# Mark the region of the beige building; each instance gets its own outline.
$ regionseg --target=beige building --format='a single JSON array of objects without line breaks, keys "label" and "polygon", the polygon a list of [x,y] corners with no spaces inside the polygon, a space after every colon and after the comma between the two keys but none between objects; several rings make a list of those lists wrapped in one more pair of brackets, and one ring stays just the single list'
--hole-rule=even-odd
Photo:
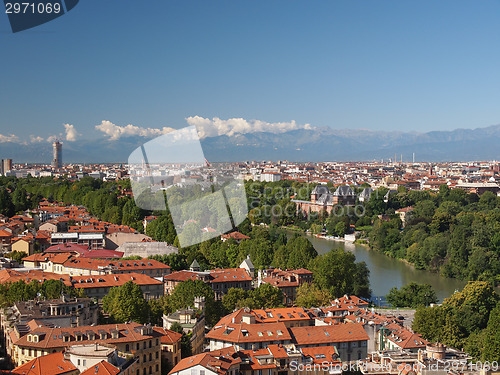
[{"label": "beige building", "polygon": [[53,328],[32,324],[32,328],[27,332],[15,331],[10,334],[14,336],[13,345],[9,351],[12,362],[16,365],[21,365],[35,358],[52,353],[61,352],[74,345],[87,345],[91,344],[110,345],[116,349],[120,355],[126,358],[135,358],[137,362],[137,369],[143,374],[161,375],[161,340],[163,334],[155,330],[150,326],[143,326],[137,323],[126,323],[118,324],[65,328]]}]

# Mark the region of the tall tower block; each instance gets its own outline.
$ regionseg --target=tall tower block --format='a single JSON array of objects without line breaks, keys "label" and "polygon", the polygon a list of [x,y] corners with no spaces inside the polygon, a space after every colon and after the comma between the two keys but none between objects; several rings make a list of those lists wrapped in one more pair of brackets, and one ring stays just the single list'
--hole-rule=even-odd
[{"label": "tall tower block", "polygon": [[53,142],[53,151],[52,168],[57,169],[61,169],[62,167],[62,143],[57,140]]}]

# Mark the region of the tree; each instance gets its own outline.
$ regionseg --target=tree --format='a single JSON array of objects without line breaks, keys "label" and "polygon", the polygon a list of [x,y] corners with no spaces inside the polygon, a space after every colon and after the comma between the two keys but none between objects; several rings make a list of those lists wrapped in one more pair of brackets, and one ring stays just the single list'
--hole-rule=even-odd
[{"label": "tree", "polygon": [[463,316],[466,311],[468,316],[474,316],[472,329],[482,329],[486,327],[489,319],[490,313],[496,306],[500,298],[489,282],[481,281],[469,281],[462,291],[456,292],[451,296],[443,301],[443,304],[457,309],[457,314]]},{"label": "tree", "polygon": [[332,299],[330,292],[327,290],[321,290],[315,284],[304,283],[298,288],[297,293],[297,297],[295,303],[296,306],[307,308],[315,307],[319,307],[328,305]]},{"label": "tree", "polygon": [[333,297],[339,297],[345,294],[356,294],[360,297],[370,297],[371,292],[369,288],[369,270],[364,262],[356,263],[354,254],[348,252],[344,252],[342,248],[334,248],[329,252],[319,256],[311,261],[308,268],[314,273],[314,283],[321,289],[329,290]]},{"label": "tree", "polygon": [[144,298],[140,286],[130,281],[120,286],[111,288],[110,293],[103,298],[103,310],[108,313],[113,320],[119,323],[124,323],[128,321],[133,321],[143,324],[149,321],[149,317],[148,304]]},{"label": "tree", "polygon": [[250,292],[250,296],[254,301],[257,308],[267,309],[268,308],[275,308],[281,306],[283,301],[283,295],[280,289],[275,287],[268,283],[264,283]]},{"label": "tree", "polygon": [[498,305],[491,311],[488,322],[484,337],[484,343],[483,360],[492,361],[497,361],[500,357],[500,304],[496,304]]},{"label": "tree", "polygon": [[181,358],[184,358],[192,356],[192,348],[191,341],[192,331],[187,334],[185,333],[181,324],[177,322],[175,322],[170,326],[170,330],[182,334],[181,343]]},{"label": "tree", "polygon": [[239,301],[248,298],[248,294],[245,290],[238,288],[230,288],[227,293],[223,296],[222,303],[226,312],[229,313],[233,312],[237,305]]},{"label": "tree", "polygon": [[394,287],[390,291],[386,298],[392,307],[409,307],[416,308],[420,306],[427,306],[438,301],[434,289],[428,284],[420,284],[413,282],[398,289]]},{"label": "tree", "polygon": [[223,312],[222,305],[216,302],[214,297],[214,293],[209,284],[207,284],[200,280],[187,280],[178,284],[174,289],[168,300],[168,307],[171,313],[182,308],[194,307],[194,297],[205,297],[205,315],[208,324],[213,325],[219,320]]},{"label": "tree", "polygon": [[286,268],[291,269],[305,268],[308,264],[311,259],[315,258],[318,254],[311,242],[306,238],[302,236],[296,236],[287,242],[286,247],[287,258]]}]

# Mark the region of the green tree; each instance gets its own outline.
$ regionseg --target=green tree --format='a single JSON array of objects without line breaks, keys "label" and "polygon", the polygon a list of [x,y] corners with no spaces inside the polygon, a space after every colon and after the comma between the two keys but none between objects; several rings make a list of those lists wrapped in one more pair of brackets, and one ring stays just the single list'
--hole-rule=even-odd
[{"label": "green tree", "polygon": [[340,248],[335,248],[326,254],[320,255],[311,261],[308,268],[314,273],[314,283],[321,289],[328,289],[333,297],[339,297],[345,294],[354,294],[360,297],[364,297],[369,298],[371,293],[369,287],[369,272],[364,262],[356,263],[354,254],[344,251]]},{"label": "green tree", "polygon": [[181,324],[177,322],[174,322],[169,329],[175,332],[180,333],[182,334],[181,341],[181,358],[184,358],[192,356],[192,348],[191,341],[192,331],[187,334],[185,333]]},{"label": "green tree", "polygon": [[283,302],[283,295],[280,289],[277,288],[268,283],[264,283],[250,292],[250,296],[254,301],[257,308],[261,308],[265,309],[270,308],[275,308],[281,306]]},{"label": "green tree", "polygon": [[484,340],[484,350],[482,356],[483,360],[492,361],[498,361],[500,358],[500,304],[496,304],[498,305],[490,312],[487,328],[485,329]]},{"label": "green tree", "polygon": [[223,313],[223,308],[221,304],[216,302],[214,297],[214,293],[209,284],[207,284],[200,280],[187,280],[178,284],[174,289],[171,295],[169,296],[168,305],[170,312],[183,308],[194,307],[194,297],[205,297],[205,314],[208,325],[215,325]]},{"label": "green tree", "polygon": [[247,298],[248,298],[248,294],[245,290],[238,288],[230,288],[227,293],[223,296],[222,303],[223,306],[226,312],[229,313],[233,312],[237,305],[239,301],[243,300]]},{"label": "green tree", "polygon": [[295,303],[296,306],[307,308],[325,306],[329,305],[332,298],[331,293],[327,290],[321,290],[315,284],[304,283],[298,288],[297,293],[297,297]]},{"label": "green tree", "polygon": [[144,298],[140,286],[130,281],[120,286],[111,288],[110,293],[103,298],[103,310],[110,315],[113,320],[119,323],[124,323],[128,321],[133,321],[143,324],[149,321],[149,317],[148,304]]},{"label": "green tree", "polygon": [[420,306],[427,306],[438,301],[434,289],[428,284],[420,284],[413,282],[398,289],[394,287],[390,291],[386,298],[392,307],[409,307],[416,308]]}]

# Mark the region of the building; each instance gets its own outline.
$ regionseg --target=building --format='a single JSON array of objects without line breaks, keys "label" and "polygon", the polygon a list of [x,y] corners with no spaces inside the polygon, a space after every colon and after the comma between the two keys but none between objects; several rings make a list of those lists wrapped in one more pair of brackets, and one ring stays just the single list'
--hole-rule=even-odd
[{"label": "building", "polygon": [[169,275],[164,277],[165,289],[165,294],[171,294],[176,286],[180,283],[187,280],[200,280],[211,285],[212,289],[214,292],[216,300],[221,300],[230,288],[237,288],[245,290],[250,290],[252,286],[252,278],[249,274],[246,269],[242,268],[224,269],[219,269],[201,272],[192,267],[193,270],[185,270],[174,272]]},{"label": "building", "polygon": [[2,159],[1,162],[2,171],[1,171],[4,176],[7,172],[8,172],[12,170],[12,159]]},{"label": "building", "polygon": [[65,358],[63,352],[58,352],[46,355],[35,358],[13,369],[10,373],[16,375],[44,375],[48,374],[53,375],[79,375],[80,371],[71,361]]},{"label": "building", "polygon": [[70,277],[70,281],[74,289],[84,289],[86,297],[95,298],[100,302],[109,293],[111,288],[120,286],[130,281],[140,286],[143,295],[146,300],[153,299],[157,299],[163,296],[164,290],[163,283],[153,278],[143,274],[135,273],[125,273],[121,274],[114,274],[90,276],[78,276]]},{"label": "building", "polygon": [[318,213],[325,212],[330,214],[336,205],[349,206],[353,206],[356,201],[356,196],[353,190],[350,186],[344,185],[339,186],[334,193],[331,193],[327,185],[320,185],[322,184],[316,186],[311,193],[311,201],[299,200],[292,200],[296,205],[298,211],[302,212],[306,216],[313,212]]},{"label": "building", "polygon": [[311,271],[304,269],[291,270],[271,269],[259,271],[259,278],[258,282],[259,284],[267,283],[281,290],[283,295],[283,304],[286,306],[292,306],[294,303],[297,296],[297,291],[300,286],[305,283],[312,283],[313,278],[313,274]]},{"label": "building", "polygon": [[90,258],[83,256],[78,256],[71,253],[63,253],[45,252],[31,255],[23,259],[24,266],[30,268],[41,268],[43,270],[60,274],[74,276],[101,275],[114,274],[137,273],[143,274],[152,277],[163,277],[170,274],[170,266],[164,264],[158,261],[151,259],[125,260],[101,259]]},{"label": "building", "polygon": [[5,308],[0,314],[2,327],[6,331],[16,324],[25,325],[30,321],[34,319],[38,322],[44,325],[61,326],[73,327],[97,324],[98,318],[98,307],[91,298],[69,298],[62,296],[61,298],[49,300],[37,300],[16,302],[13,306]]},{"label": "building", "polygon": [[335,347],[342,362],[348,362],[367,358],[367,349],[369,337],[361,323],[344,323],[331,325],[306,327],[293,327],[289,329],[294,343],[297,348],[317,347],[326,346],[333,346]]},{"label": "building", "polygon": [[285,375],[289,374],[304,375],[339,375],[343,372],[338,357],[333,347],[321,347],[297,349],[292,345],[286,347],[274,344],[262,349],[252,350],[240,350],[230,347],[196,355],[183,359],[168,375],[190,375],[195,374],[218,375],[234,375],[238,374],[245,375]]},{"label": "building", "polygon": [[150,326],[143,326],[137,323],[126,323],[124,324],[117,324],[63,328],[54,328],[32,324],[29,332],[22,332],[16,331],[12,333],[13,339],[12,348],[7,348],[7,352],[16,365],[21,365],[43,355],[64,351],[75,345],[97,345],[112,346],[126,358],[136,359],[136,369],[142,374],[161,375],[161,341],[162,333],[155,330]]},{"label": "building", "polygon": [[181,358],[181,342],[182,334],[177,332],[172,331],[164,328],[158,327],[152,328],[162,334],[161,340],[161,350],[162,368],[172,368],[180,362]]},{"label": "building", "polygon": [[410,206],[408,207],[402,208],[395,211],[396,214],[400,216],[399,217],[402,223],[403,227],[408,223],[412,216],[414,209],[414,208]]},{"label": "building", "polygon": [[51,233],[51,245],[55,245],[59,244],[70,243],[86,246],[92,249],[101,249],[105,247],[105,237],[104,233],[89,233],[71,232],[66,233]]},{"label": "building", "polygon": [[51,164],[53,169],[61,169],[62,167],[62,143],[57,140],[53,142],[53,155],[52,164]]},{"label": "building", "polygon": [[194,307],[190,308],[180,309],[169,315],[163,315],[162,319],[163,321],[163,328],[169,330],[174,323],[180,324],[186,334],[191,333],[191,338],[190,340],[193,354],[197,354],[202,352],[204,348],[203,346],[205,335],[205,318],[204,297],[195,297],[194,302]]}]

